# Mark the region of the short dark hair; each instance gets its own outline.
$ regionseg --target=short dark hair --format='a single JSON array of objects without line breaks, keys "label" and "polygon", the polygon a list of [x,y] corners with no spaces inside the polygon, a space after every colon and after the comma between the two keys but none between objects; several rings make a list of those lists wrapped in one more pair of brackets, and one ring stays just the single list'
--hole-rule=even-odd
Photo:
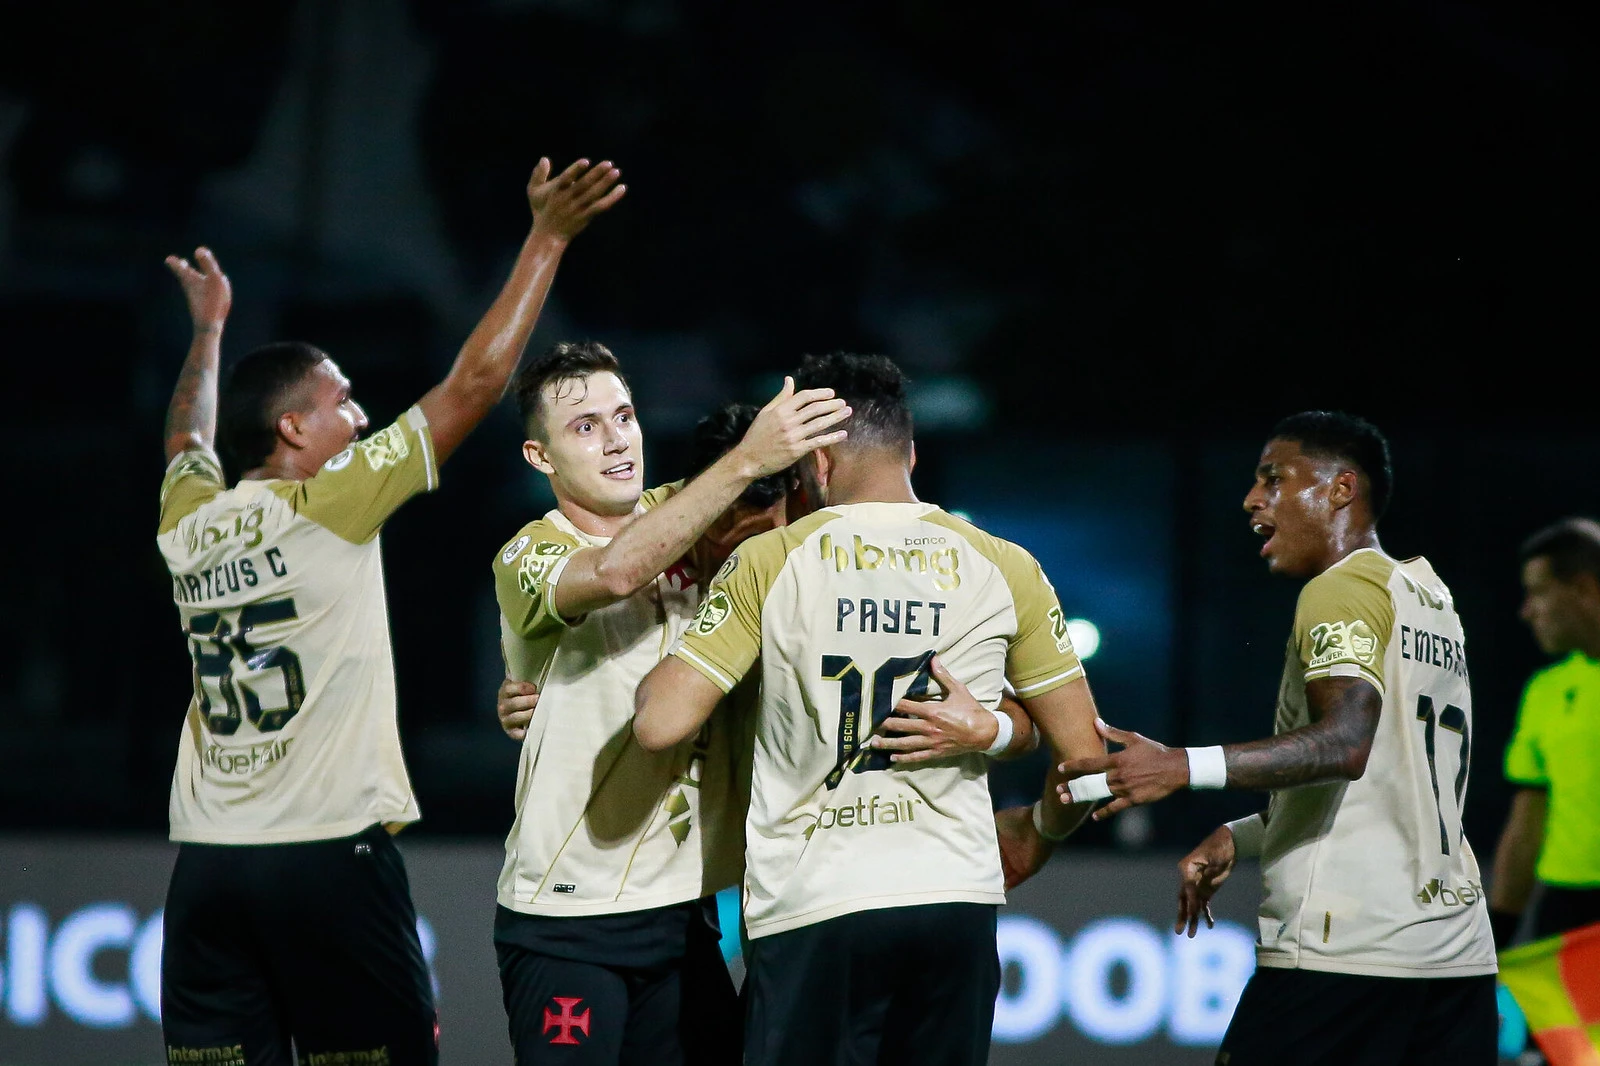
[{"label": "short dark hair", "polygon": [[1519,559],[1523,564],[1536,557],[1547,558],[1551,572],[1558,580],[1568,581],[1583,572],[1600,579],[1600,523],[1586,517],[1569,517],[1541,529],[1528,538],[1522,545],[1519,552]]},{"label": "short dark hair", "polygon": [[258,467],[271,455],[277,444],[277,421],[289,408],[297,388],[310,371],[329,357],[320,349],[308,343],[291,341],[270,343],[248,351],[234,363],[221,390],[218,418],[222,455],[238,475]]},{"label": "short dark hair", "polygon": [[1299,442],[1303,453],[1317,458],[1342,460],[1355,466],[1368,481],[1370,506],[1375,520],[1383,516],[1392,497],[1393,473],[1389,442],[1380,430],[1365,419],[1344,412],[1306,411],[1284,418],[1274,428],[1269,438]]},{"label": "short dark hair", "polygon": [[604,345],[594,341],[587,340],[575,342],[559,342],[548,349],[542,356],[522,366],[515,375],[512,386],[526,434],[532,439],[540,439],[545,429],[541,420],[543,401],[543,388],[550,383],[579,379],[598,372],[612,372],[626,385],[620,371],[620,365],[615,355]]},{"label": "short dark hair", "polygon": [[[688,478],[697,476],[728,452],[741,440],[759,413],[759,409],[751,404],[731,403],[699,419],[691,435]],[[740,495],[739,501],[757,508],[766,509],[784,498],[790,483],[790,470],[755,479]]]},{"label": "short dark hair", "polygon": [[825,355],[806,355],[794,375],[796,391],[831,387],[837,397],[846,400],[852,409],[851,417],[835,428],[848,430],[848,444],[876,447],[908,447],[912,439],[913,421],[907,398],[908,379],[894,362],[882,355],[836,352]]}]

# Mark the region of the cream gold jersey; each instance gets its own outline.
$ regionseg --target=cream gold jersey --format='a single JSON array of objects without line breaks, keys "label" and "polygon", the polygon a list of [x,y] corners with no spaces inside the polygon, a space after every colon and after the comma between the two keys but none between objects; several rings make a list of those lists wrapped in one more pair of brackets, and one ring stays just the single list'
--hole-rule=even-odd
[{"label": "cream gold jersey", "polygon": [[1003,903],[1004,895],[985,756],[976,754],[901,768],[863,744],[902,696],[930,693],[929,661],[934,653],[985,707],[996,707],[1008,677],[1021,698],[1042,694],[1084,676],[1054,593],[1037,563],[1023,550],[925,503],[868,503],[832,507],[747,541],[725,564],[675,653],[726,692],[753,670],[759,655],[762,692],[756,721],[750,804],[746,825],[745,920],[750,937],[766,936],[858,911],[943,902]]},{"label": "cream gold jersey", "polygon": [[[580,531],[557,509],[524,527],[501,551],[492,565],[501,614],[502,648],[510,677],[537,683],[541,697],[523,743],[516,787],[516,814],[498,887],[498,903],[514,911],[543,916],[579,916],[619,913],[692,901],[738,882],[742,806],[748,775],[739,767],[731,732],[739,724],[720,709],[697,737],[663,753],[646,752],[632,737],[635,689],[693,617],[700,598],[695,576],[684,564],[675,565],[635,595],[574,620],[564,619],[554,607],[554,592],[573,555],[609,543]],[[676,486],[647,491],[640,505],[647,510],[670,497]]]},{"label": "cream gold jersey", "polygon": [[436,486],[437,472],[428,425],[415,406],[393,424],[334,457],[307,481],[245,480],[229,489],[210,451],[186,451],[173,460],[162,483],[158,538],[193,661],[193,695],[182,733],[168,810],[172,840],[219,844],[262,844],[319,840],[351,835],[377,822],[406,824],[420,817],[402,756],[379,535],[382,524],[407,498]]},{"label": "cream gold jersey", "polygon": [[1361,549],[1307,583],[1300,594],[1276,713],[1275,734],[1308,725],[1306,682],[1324,677],[1360,677],[1381,693],[1383,709],[1364,774],[1359,780],[1282,789],[1272,795],[1261,862],[1265,891],[1260,911],[1258,961],[1261,966],[1383,976],[1441,977],[1491,974],[1497,969],[1481,874],[1462,827],[1473,723],[1463,630],[1450,592],[1423,558],[1398,562],[1373,549]]}]

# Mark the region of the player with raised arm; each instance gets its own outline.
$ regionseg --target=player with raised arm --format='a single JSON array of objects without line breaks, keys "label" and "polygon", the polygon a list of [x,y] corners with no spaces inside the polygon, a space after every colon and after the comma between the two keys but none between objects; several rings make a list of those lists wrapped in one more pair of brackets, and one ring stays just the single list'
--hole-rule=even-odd
[{"label": "player with raised arm", "polygon": [[1275,1063],[1491,1065],[1496,1061],[1496,961],[1478,864],[1461,828],[1473,727],[1463,629],[1449,590],[1424,558],[1394,560],[1379,545],[1377,525],[1392,495],[1389,444],[1375,426],[1343,413],[1305,412],[1279,422],[1265,447],[1244,504],[1270,572],[1302,581],[1271,738],[1209,748],[1171,749],[1136,734],[1105,728],[1104,735],[1124,750],[1063,765],[1070,798],[1115,797],[1095,818],[1190,787],[1271,791],[1269,810],[1221,826],[1181,862],[1177,928],[1191,935],[1239,857],[1260,857],[1264,884],[1257,969],[1244,992],[1216,1060],[1229,1066]]},{"label": "player with raised arm", "polygon": [[542,159],[526,191],[535,217],[504,288],[462,348],[445,379],[391,425],[362,440],[368,422],[335,362],[310,344],[274,343],[240,357],[222,394],[222,441],[242,474],[230,487],[214,451],[221,333],[231,304],[231,287],[210,251],[168,260],[188,299],[195,336],[169,407],[158,538],[193,661],[193,696],[181,734],[170,804],[171,838],[181,842],[166,901],[162,964],[162,1020],[168,1060],[226,1066],[274,1066],[296,1062],[434,1064],[439,1056],[436,1012],[403,864],[389,834],[419,817],[400,748],[379,536],[386,519],[409,498],[436,485],[438,467],[498,402],[519,360],[569,240],[625,193],[611,164],[579,161],[554,178]]},{"label": "player with raised arm", "polygon": [[634,688],[691,618],[699,602],[698,580],[685,556],[752,483],[785,470],[810,448],[840,440],[848,407],[825,390],[794,391],[792,381],[759,413],[736,446],[688,483],[645,491],[643,435],[617,361],[604,345],[559,344],[520,371],[514,387],[525,422],[524,457],[549,480],[558,507],[520,529],[493,561],[507,673],[539,687],[539,710],[526,729],[506,858],[498,886],[495,937],[511,1037],[518,1063],[737,1062],[735,992],[717,945],[713,895],[738,875],[737,757],[724,721],[670,753],[646,753],[629,738]]},{"label": "player with raised arm", "polygon": [[[994,930],[1004,885],[984,759],[976,752],[904,765],[868,742],[905,696],[929,691],[934,655],[988,708],[997,705],[1007,677],[1058,758],[1105,750],[1094,730],[1094,704],[1050,586],[1027,552],[915,498],[909,481],[914,455],[904,376],[887,358],[841,354],[807,358],[795,378],[801,385],[830,389],[850,403],[849,441],[812,452],[799,467],[807,495],[824,509],[748,541],[724,564],[687,633],[638,689],[634,735],[646,750],[669,750],[701,732],[722,697],[753,674],[762,681],[745,837],[744,913],[748,932],[745,1062],[754,1066],[851,1062],[985,1063],[1000,977]],[[1053,803],[1022,813],[1032,861],[1049,853],[1039,834],[1064,838],[1084,812]]]}]

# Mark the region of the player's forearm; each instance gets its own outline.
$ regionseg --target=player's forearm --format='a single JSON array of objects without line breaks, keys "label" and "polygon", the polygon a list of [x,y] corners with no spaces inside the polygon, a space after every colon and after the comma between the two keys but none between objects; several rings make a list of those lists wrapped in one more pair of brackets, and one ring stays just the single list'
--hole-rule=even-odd
[{"label": "player's forearm", "polygon": [[1051,753],[1051,765],[1046,777],[1040,808],[1045,832],[1052,837],[1060,838],[1075,832],[1092,810],[1095,803],[1061,803],[1058,788],[1067,781],[1061,765],[1070,760],[1105,754],[1107,747],[1094,728],[1098,715],[1087,679],[1079,678],[1044,695],[1029,697],[1022,704]]},{"label": "player's forearm", "polygon": [[1534,886],[1536,864],[1543,837],[1543,797],[1539,795],[1537,804],[1526,795],[1527,789],[1514,797],[1512,811],[1502,832],[1495,852],[1489,903],[1491,910],[1519,915],[1525,908]]},{"label": "player's forearm", "polygon": [[485,413],[501,398],[535,326],[567,245],[565,240],[533,229],[524,240],[511,274],[496,299],[461,348],[445,382],[454,392],[481,405]]},{"label": "player's forearm", "polygon": [[1002,695],[997,711],[1008,716],[1012,720],[1013,729],[1012,738],[1006,749],[994,758],[1002,760],[1014,759],[1030,753],[1038,747],[1039,734],[1030,716],[1020,702],[1008,695]]},{"label": "player's forearm", "polygon": [[685,555],[707,529],[734,502],[754,478],[741,456],[731,451],[666,501],[633,520],[605,547],[576,555],[556,589],[556,605],[565,617],[573,617],[615,603],[638,592]]},{"label": "player's forearm", "polygon": [[635,691],[634,737],[640,746],[649,751],[662,751],[695,735],[714,711],[723,693],[695,669],[674,656],[669,655],[646,675]]},{"label": "player's forearm", "polygon": [[1223,746],[1227,772],[1227,787],[1242,789],[1267,790],[1344,780],[1355,780],[1363,775],[1371,739],[1338,722],[1325,720],[1266,739]]},{"label": "player's forearm", "polygon": [[168,462],[183,451],[198,448],[211,449],[214,445],[218,399],[218,386],[222,322],[196,324],[192,341],[169,404],[165,427],[165,449]]}]

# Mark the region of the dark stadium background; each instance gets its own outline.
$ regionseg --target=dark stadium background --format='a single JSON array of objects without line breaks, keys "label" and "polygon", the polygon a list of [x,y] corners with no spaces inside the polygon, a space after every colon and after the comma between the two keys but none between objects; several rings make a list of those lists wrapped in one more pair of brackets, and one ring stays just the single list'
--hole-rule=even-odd
[{"label": "dark stadium background", "polygon": [[[339,359],[378,426],[436,381],[497,288],[528,220],[521,187],[538,155],[616,160],[630,194],[573,244],[532,347],[592,336],[620,353],[639,398],[653,481],[679,476],[687,428],[718,402],[765,397],[804,351],[885,351],[916,379],[920,493],[1034,549],[1072,614],[1095,621],[1104,643],[1088,669],[1105,717],[1175,743],[1213,743],[1267,732],[1295,589],[1267,578],[1239,507],[1260,443],[1276,418],[1307,407],[1344,407],[1377,421],[1396,446],[1397,498],[1381,532],[1391,554],[1426,554],[1454,590],[1469,636],[1476,728],[1467,828],[1486,866],[1509,797],[1498,768],[1522,681],[1542,660],[1518,618],[1517,542],[1544,522],[1597,507],[1591,193],[1587,64],[1576,12],[1545,5],[1438,2],[1174,9],[1110,3],[327,0],[297,3],[59,2],[20,12],[0,36],[0,319],[9,497],[0,635],[0,829],[160,836],[189,669],[153,536],[164,406],[188,338],[181,296],[160,259],[209,242],[236,287],[225,353],[281,337],[312,340]],[[489,557],[550,498],[518,456],[519,429],[508,404],[451,460],[436,495],[407,506],[384,535],[404,741],[425,817],[416,836],[498,839],[509,825],[516,748],[499,733],[491,706],[499,670]],[[1086,829],[1073,849],[1181,849],[1256,797],[1182,795],[1121,827]],[[995,774],[997,794],[1019,802],[1035,784],[1039,763]]]}]

